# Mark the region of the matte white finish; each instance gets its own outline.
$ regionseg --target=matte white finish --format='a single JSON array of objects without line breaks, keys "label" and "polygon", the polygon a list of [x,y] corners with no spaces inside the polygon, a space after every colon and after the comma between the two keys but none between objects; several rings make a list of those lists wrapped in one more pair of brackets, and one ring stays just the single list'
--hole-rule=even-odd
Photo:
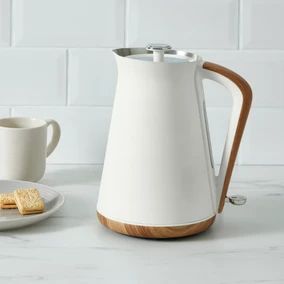
[{"label": "matte white finish", "polygon": [[241,12],[242,18],[241,32],[243,36],[241,43],[243,48],[260,48],[283,49],[284,45],[283,29],[284,23],[283,13],[284,9],[284,4],[283,0],[242,0],[242,8]]},{"label": "matte white finish", "polygon": [[112,219],[134,224],[163,225],[184,224],[194,222],[212,217],[215,213],[214,204],[211,197],[210,177],[207,169],[208,163],[206,155],[200,118],[199,107],[194,80],[197,63],[163,64],[116,56],[118,67],[118,82],[112,117],[111,125],[98,204],[98,211],[105,216]]},{"label": "matte white finish", "polygon": [[19,213],[18,209],[12,209],[0,210],[0,231],[5,230],[19,228],[33,224],[41,221],[46,219],[60,209],[64,202],[64,197],[59,193],[53,190],[49,187],[45,185],[23,181],[9,180],[0,180],[0,193],[8,192],[12,192],[18,188],[36,188],[39,190],[40,194],[43,199],[45,204],[45,208],[43,213],[39,214],[29,215],[23,216]]},{"label": "matte white finish", "polygon": [[74,163],[75,160],[78,163],[102,163],[104,156],[111,114],[111,107],[27,107],[18,107],[14,109],[13,115],[18,116],[45,117],[52,117],[59,123],[62,129],[62,136],[60,140],[60,145],[48,159],[48,163]]},{"label": "matte white finish", "polygon": [[47,127],[51,126],[52,130],[52,136],[51,140],[47,146],[47,157],[53,152],[58,144],[61,134],[60,126],[59,125],[56,121],[51,119],[46,119]]},{"label": "matte white finish", "polygon": [[[216,214],[220,199],[229,158],[242,102],[242,96],[239,90],[231,81],[216,73],[204,70],[200,60],[180,63],[155,62],[116,55],[118,70],[118,77],[117,90],[115,98],[100,193],[97,208],[99,213],[111,219],[126,223],[154,226],[174,226],[195,223],[209,218]],[[213,80],[225,86],[233,95],[234,105],[218,177],[215,182],[214,169],[214,162],[212,158],[209,134],[206,130],[206,112],[201,81],[205,78]]]},{"label": "matte white finish", "polygon": [[118,45],[122,45],[124,36],[123,30],[124,20],[124,0],[110,0],[106,1],[94,0],[40,0],[14,0],[13,5],[14,11],[13,15],[14,21],[13,37],[14,43],[18,46],[81,46],[112,47]]},{"label": "matte white finish", "polygon": [[65,61],[66,57],[65,50],[58,50],[42,49],[38,50],[34,49],[0,49],[0,100],[2,105],[39,105],[43,104],[48,105],[61,105],[65,104],[66,98],[66,72]]},{"label": "matte white finish", "polygon": [[173,1],[155,0],[132,0],[128,1],[127,18],[127,46],[146,46],[146,44],[156,42],[162,42],[171,43],[173,46],[183,48],[189,47],[194,48],[236,48],[238,39],[238,0],[216,0],[212,1],[202,0],[177,0]]},{"label": "matte white finish", "polygon": [[[45,120],[32,118],[16,117],[11,118],[6,118],[0,119],[0,179],[12,179],[32,181],[37,181],[41,179],[45,171],[46,161],[46,157],[50,155],[58,144],[60,136],[60,128],[57,122],[51,119]],[[50,124],[52,128],[52,138],[47,146],[47,129]]]},{"label": "matte white finish", "polygon": [[158,51],[154,50],[153,53],[153,61],[156,62],[163,62],[164,60],[164,51]]},{"label": "matte white finish", "polygon": [[111,106],[113,102],[114,92],[115,94],[116,78],[117,73],[116,70],[115,62],[110,49],[91,49],[87,48],[85,49],[73,49],[69,50],[69,61],[68,68],[69,66],[68,81],[68,103],[71,105],[97,105],[101,106],[104,105]]},{"label": "matte white finish", "polygon": [[11,4],[10,0],[0,0],[0,46],[8,46],[10,43],[10,31],[11,13],[10,8]]}]

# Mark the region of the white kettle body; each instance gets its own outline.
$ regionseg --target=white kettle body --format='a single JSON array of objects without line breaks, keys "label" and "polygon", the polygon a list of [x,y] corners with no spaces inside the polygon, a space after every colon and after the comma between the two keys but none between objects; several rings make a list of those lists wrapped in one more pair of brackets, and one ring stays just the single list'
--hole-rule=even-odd
[{"label": "white kettle body", "polygon": [[[110,229],[125,234],[142,237],[159,238],[179,237],[198,233],[205,230],[213,223],[217,212],[222,210],[233,166],[251,102],[251,92],[249,86],[241,77],[229,70],[214,64],[207,63],[209,69],[199,56],[186,52],[171,50],[166,46],[153,45],[148,50],[137,48],[126,48],[114,50],[118,69],[117,86],[98,202],[97,209],[99,220]],[[202,85],[202,78],[210,78],[224,85],[233,93],[234,107],[219,176],[214,176],[214,164],[211,152],[210,139],[207,124],[206,110]],[[229,73],[229,77],[211,68],[221,68]],[[241,80],[242,87],[238,86],[234,76]]]}]

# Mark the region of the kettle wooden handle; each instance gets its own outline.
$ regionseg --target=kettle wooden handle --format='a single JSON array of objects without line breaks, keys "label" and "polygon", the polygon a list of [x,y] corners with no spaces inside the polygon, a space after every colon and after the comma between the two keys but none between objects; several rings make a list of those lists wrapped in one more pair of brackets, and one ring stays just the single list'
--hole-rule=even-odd
[{"label": "kettle wooden handle", "polygon": [[[216,81],[227,87],[232,94],[233,98],[233,109],[230,121],[230,124],[227,136],[222,158],[219,174],[217,178],[217,184],[221,189],[221,194],[219,201],[218,212],[221,213],[223,209],[232,173],[239,148],[240,143],[250,109],[252,100],[252,91],[250,86],[246,80],[236,73],[224,67],[214,63],[208,62],[204,62],[202,67],[207,74],[206,78]],[[228,80],[224,79],[225,76]]]}]

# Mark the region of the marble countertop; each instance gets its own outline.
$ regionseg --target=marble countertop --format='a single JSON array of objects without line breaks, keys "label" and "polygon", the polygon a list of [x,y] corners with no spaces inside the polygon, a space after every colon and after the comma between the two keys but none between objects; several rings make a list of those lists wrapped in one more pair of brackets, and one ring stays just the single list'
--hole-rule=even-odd
[{"label": "marble countertop", "polygon": [[0,283],[139,283],[212,283],[225,284],[284,283],[284,166],[249,166],[236,168],[229,192],[243,194],[248,197],[247,205],[237,207],[227,203],[223,214],[218,216],[215,224],[206,232],[197,236],[173,240],[147,240],[128,237],[111,232],[98,223],[96,216],[96,204],[101,172],[101,166],[75,165],[49,165],[44,179],[40,182],[50,186],[64,194],[66,200],[63,208],[54,216],[36,225],[11,231],[0,232]]}]

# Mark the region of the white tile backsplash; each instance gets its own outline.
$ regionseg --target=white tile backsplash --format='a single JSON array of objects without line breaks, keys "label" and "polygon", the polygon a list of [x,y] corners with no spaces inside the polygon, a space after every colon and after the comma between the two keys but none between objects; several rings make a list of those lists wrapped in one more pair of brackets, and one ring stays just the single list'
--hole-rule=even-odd
[{"label": "white tile backsplash", "polygon": [[13,23],[14,27],[13,36],[13,41],[16,46],[92,46],[99,47],[123,45],[124,35],[124,0],[105,0],[107,1],[94,0],[13,0]]},{"label": "white tile backsplash", "polygon": [[10,8],[11,6],[11,0],[0,0],[0,46],[9,46],[10,44],[10,32],[11,14]]},{"label": "white tile backsplash", "polygon": [[10,109],[7,107],[0,107],[0,118],[7,117],[11,116],[10,115]]},{"label": "white tile backsplash", "polygon": [[214,162],[216,164],[220,164],[221,162],[224,147],[229,124],[229,122],[231,111],[229,108],[207,108],[207,113],[211,144]]},{"label": "white tile backsplash", "polygon": [[29,116],[41,118],[53,118],[61,125],[61,138],[57,148],[50,156],[48,159],[48,163],[102,163],[104,158],[105,147],[107,139],[111,113],[111,107],[67,107],[16,107],[13,111],[13,116]]},{"label": "white tile backsplash", "polygon": [[203,80],[203,85],[206,102],[209,107],[228,107],[232,105],[232,97],[229,91],[222,85],[212,80],[206,79],[207,80]]},{"label": "white tile backsplash", "polygon": [[[80,0],[0,0],[0,117],[15,115],[46,117],[57,119],[62,126],[62,138],[58,148],[48,160],[51,163],[99,163],[103,162],[109,124],[116,84],[116,64],[110,49],[121,47],[135,47],[158,42],[167,43],[175,48],[190,50],[202,55],[204,60],[215,62],[231,69],[243,76],[251,85],[254,93],[253,110],[248,122],[238,161],[241,164],[284,164],[284,154],[282,148],[284,137],[281,133],[281,124],[284,119],[284,38],[283,34],[284,16],[284,0],[160,0]],[[212,81],[205,80],[204,85],[214,159],[216,164],[220,163],[227,130],[232,101],[231,96],[225,88]]]},{"label": "white tile backsplash", "polygon": [[284,131],[283,127],[284,117],[284,109],[253,109],[249,118],[249,122],[245,133],[243,141],[240,161],[244,164],[284,164]]},{"label": "white tile backsplash", "polygon": [[6,49],[0,49],[0,104],[5,105],[64,105],[66,100],[66,66],[65,62],[66,58],[66,54],[65,50],[33,49]]},{"label": "white tile backsplash", "polygon": [[127,13],[127,46],[145,46],[149,43],[162,42],[170,44],[175,47],[190,48],[236,48],[238,44],[238,0],[217,0],[213,1],[203,0],[177,0],[173,1],[157,0],[132,0],[128,2]]},{"label": "white tile backsplash", "polygon": [[259,48],[284,49],[284,37],[283,35],[284,19],[283,15],[284,11],[284,0],[242,0],[242,21],[241,25],[242,45],[243,48]]},{"label": "white tile backsplash", "polygon": [[68,77],[69,105],[112,105],[116,84],[116,69],[114,57],[110,49],[71,49],[69,52],[69,72]]},{"label": "white tile backsplash", "polygon": [[[230,68],[245,78],[250,84],[253,90],[253,107],[284,107],[284,51],[213,51],[205,51],[199,50],[198,53],[202,55],[205,61],[211,61]],[[208,106],[219,107],[227,106],[231,104],[230,95],[227,91],[218,88],[211,83],[213,85],[207,86],[206,90]]]}]

